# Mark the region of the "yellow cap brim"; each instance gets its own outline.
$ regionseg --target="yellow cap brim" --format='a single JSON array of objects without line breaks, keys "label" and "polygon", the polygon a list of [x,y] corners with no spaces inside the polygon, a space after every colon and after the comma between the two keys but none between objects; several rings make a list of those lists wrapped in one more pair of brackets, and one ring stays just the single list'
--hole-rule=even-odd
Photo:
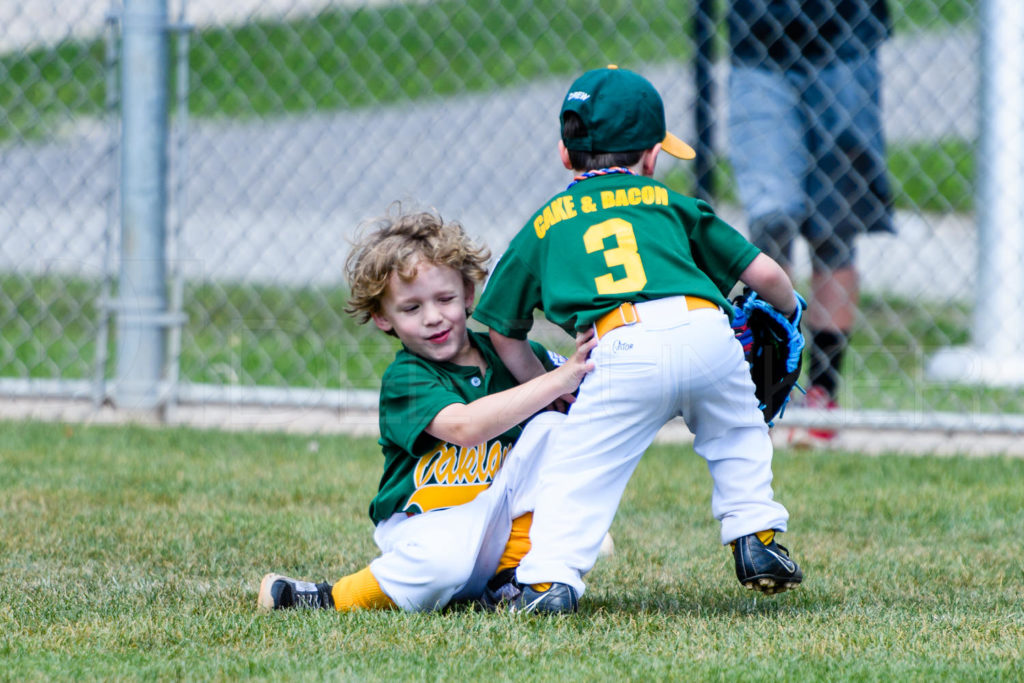
[{"label": "yellow cap brim", "polygon": [[663,151],[677,158],[684,160],[693,160],[696,156],[695,150],[676,136],[669,132],[661,143]]}]

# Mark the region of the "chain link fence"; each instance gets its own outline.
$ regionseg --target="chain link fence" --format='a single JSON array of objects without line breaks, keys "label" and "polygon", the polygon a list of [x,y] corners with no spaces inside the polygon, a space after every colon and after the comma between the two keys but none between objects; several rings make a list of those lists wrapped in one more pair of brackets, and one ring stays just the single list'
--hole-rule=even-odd
[{"label": "chain link fence", "polygon": [[[373,406],[380,374],[397,349],[389,338],[347,319],[342,268],[354,230],[398,201],[460,221],[498,254],[536,206],[567,181],[556,154],[558,108],[568,82],[580,71],[612,62],[642,72],[664,93],[670,129],[686,139],[697,140],[694,20],[698,0],[377,2],[168,0],[169,110],[165,401],[219,401]],[[118,373],[117,325],[122,224],[121,36],[123,3],[0,1],[0,392],[11,395],[111,398]],[[865,235],[858,243],[862,295],[840,392],[841,422],[877,426],[1015,429],[1024,408],[1022,389],[968,369],[957,378],[937,377],[930,369],[935,357],[966,346],[968,359],[978,356],[976,292],[985,241],[978,228],[982,79],[982,0],[889,0],[895,33],[880,49],[889,174],[895,190],[897,235]],[[724,85],[729,72],[723,2],[699,2],[711,9],[712,127],[710,131],[716,209],[741,230],[747,229],[726,157]],[[694,164],[660,163],[659,178],[688,195],[699,191]],[[794,274],[803,290],[809,275],[807,256],[799,252]],[[541,327],[542,340],[564,349],[570,341]],[[1024,350],[1010,347],[1010,363]]]}]

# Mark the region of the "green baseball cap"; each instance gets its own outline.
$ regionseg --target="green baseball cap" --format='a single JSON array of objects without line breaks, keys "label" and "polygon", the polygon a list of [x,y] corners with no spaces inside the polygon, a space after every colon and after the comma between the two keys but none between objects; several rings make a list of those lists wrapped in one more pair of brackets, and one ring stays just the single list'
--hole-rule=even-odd
[{"label": "green baseball cap", "polygon": [[666,130],[664,107],[660,94],[647,79],[634,72],[611,65],[605,68],[588,71],[573,82],[563,102],[559,120],[564,123],[564,113],[571,110],[580,116],[587,129],[587,136],[562,141],[569,150],[595,153],[613,153],[648,149],[661,142],[663,151],[683,160],[694,159],[696,155],[693,148]]}]

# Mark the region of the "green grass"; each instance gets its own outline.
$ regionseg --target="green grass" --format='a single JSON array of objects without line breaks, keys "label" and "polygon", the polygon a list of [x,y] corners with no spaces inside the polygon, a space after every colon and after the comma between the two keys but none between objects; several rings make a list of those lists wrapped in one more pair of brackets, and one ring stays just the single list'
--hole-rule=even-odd
[{"label": "green grass", "polygon": [[[381,374],[393,358],[400,344],[371,325],[359,326],[344,311],[348,290],[338,287],[289,288],[251,285],[196,283],[185,286],[184,311],[188,321],[182,334],[181,375],[183,381],[220,384],[232,383],[357,389],[378,388]],[[0,274],[0,376],[45,379],[91,379],[96,355],[97,302],[102,286],[96,281],[67,277]],[[116,328],[112,317],[109,332],[107,377],[115,376],[115,342]]]},{"label": "green grass", "polygon": [[12,139],[40,139],[52,135],[61,124],[75,117],[97,117],[103,112],[106,90],[106,76],[104,68],[104,44],[100,41],[66,41],[52,48],[38,48],[27,51],[0,55],[0,142]]},{"label": "green grass", "polygon": [[[256,117],[373,105],[513,86],[536,78],[572,74],[583,67],[610,62],[628,64],[688,61],[692,55],[689,24],[694,4],[688,1],[624,0],[514,0],[498,3],[488,0],[447,1],[373,8],[328,9],[315,16],[284,21],[253,21],[239,27],[201,29],[192,37],[188,58],[191,82],[189,109],[200,116]],[[105,97],[104,42],[97,40],[67,40],[57,45],[0,55],[0,140],[48,137],[70,118],[101,114]],[[975,13],[974,0],[904,0],[891,3],[897,32],[934,30],[969,22]]]},{"label": "green grass", "polygon": [[[597,1],[516,0],[498,3],[487,0],[452,1],[325,11],[313,17],[285,21],[252,21],[240,27],[200,29],[191,39],[189,110],[196,115],[246,118],[370,106],[520,85],[536,78],[575,72],[587,64],[685,61],[691,53],[687,36],[687,3],[679,3],[679,12],[665,12],[661,0],[601,0]],[[105,88],[102,41],[69,41],[56,46],[0,56],[0,139],[41,137],[51,132],[70,116],[95,116],[102,111]]]},{"label": "green grass", "polygon": [[234,381],[267,385],[365,389],[378,387],[380,377],[400,346],[397,340],[381,333],[372,323],[360,327],[344,312],[349,292],[343,287],[288,288],[271,286],[206,283],[186,286],[185,311],[189,321],[183,334],[182,376],[194,382],[219,383]]},{"label": "green grass", "polygon": [[958,139],[945,139],[932,142],[907,145],[890,144],[888,151],[888,170],[894,185],[893,189],[896,208],[935,213],[965,213],[973,211],[976,175],[975,148],[969,141]]},{"label": "green grass", "polygon": [[[202,29],[191,39],[189,108],[192,115],[240,120],[397,103],[519,85],[535,79],[570,75],[595,64],[687,63],[692,57],[689,35],[690,2],[602,0],[598,2],[530,0],[496,3],[486,0],[473,0],[330,11],[285,22],[255,21],[240,27]],[[73,118],[101,116],[105,99],[104,44],[96,41],[66,41],[56,46],[0,56],[0,140],[47,138]],[[972,210],[973,149],[967,141],[950,140],[928,145],[893,146],[889,160],[899,206],[941,212]],[[897,32],[908,32],[969,22],[975,11],[973,1],[906,0],[892,4]],[[735,196],[728,164],[721,163],[718,195],[726,200]],[[692,193],[692,169],[674,171],[668,179]]]},{"label": "green grass", "polygon": [[[377,389],[381,375],[400,345],[371,325],[359,326],[343,312],[348,292],[342,287],[291,288],[219,283],[188,284],[185,295],[187,323],[182,336],[180,375],[183,382],[339,389]],[[972,320],[968,303],[930,304],[888,295],[866,295],[862,299],[858,323],[845,364],[843,405],[859,409],[1007,414],[1024,413],[1024,390],[928,382],[923,372],[929,357],[939,349],[969,343]],[[95,300],[100,290],[99,283],[71,278],[0,275],[0,377],[55,379],[90,379],[93,375],[96,328]],[[571,339],[551,326],[538,325],[536,339],[565,354],[572,350]],[[115,377],[115,326],[110,325],[107,377]],[[806,282],[797,286],[806,292]]]},{"label": "green grass", "polygon": [[0,461],[0,664],[4,679],[146,679],[593,680],[616,678],[627,680],[1019,680],[1024,643],[1020,590],[1024,575],[1018,540],[1024,535],[1024,460],[777,452],[775,493],[791,512],[791,529],[783,540],[806,571],[800,590],[769,599],[740,588],[709,512],[710,482],[703,462],[686,446],[657,446],[646,455],[629,485],[612,530],[618,551],[591,572],[579,616],[557,619],[520,618],[462,611],[422,615],[398,613],[255,613],[255,594],[260,575],[273,569],[316,580],[334,579],[365,566],[376,554],[365,510],[380,473],[381,457],[373,439],[0,422],[5,439]]},{"label": "green grass", "polygon": [[243,116],[290,111],[356,107],[520,84],[535,78],[574,72],[583,64],[621,61],[631,63],[687,59],[690,53],[685,39],[687,15],[655,11],[664,5],[656,0],[628,3],[617,0],[555,2],[551,0],[520,0],[498,3],[483,0],[325,11],[315,17],[288,22],[253,22],[240,29],[201,31],[190,65],[199,78],[198,90],[208,94],[209,102],[193,101],[197,110]]},{"label": "green grass", "polygon": [[888,3],[893,20],[895,33],[900,33],[940,26],[947,27],[975,23],[978,13],[978,0],[892,0]]},{"label": "green grass", "polygon": [[[902,144],[898,142],[888,144],[888,173],[892,186],[895,209],[940,214],[973,212],[976,174],[975,147],[970,141],[951,138],[927,143]],[[731,165],[724,154],[717,160],[712,179],[716,204],[738,203],[739,198]],[[697,190],[693,166],[673,165],[661,180],[678,191],[692,195]]]},{"label": "green grass", "polygon": [[101,283],[91,280],[50,276],[30,277],[7,273],[0,275],[0,376],[28,378],[81,378],[91,376],[95,349],[96,325],[96,302],[101,292]]}]

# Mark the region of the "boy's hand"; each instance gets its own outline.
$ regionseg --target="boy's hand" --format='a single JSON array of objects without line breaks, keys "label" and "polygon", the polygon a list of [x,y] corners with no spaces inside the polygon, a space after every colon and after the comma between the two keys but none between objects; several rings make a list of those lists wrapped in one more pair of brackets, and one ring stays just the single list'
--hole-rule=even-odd
[{"label": "boy's hand", "polygon": [[577,333],[576,340],[576,349],[564,364],[552,371],[552,373],[560,373],[560,379],[564,384],[564,393],[552,403],[551,409],[565,413],[575,400],[574,393],[586,375],[594,369],[595,365],[589,358],[590,353],[597,343],[595,332],[592,327],[585,331]]},{"label": "boy's hand", "polygon": [[786,315],[752,291],[745,291],[743,295],[734,299],[733,304],[736,315],[733,325],[737,338],[743,343],[743,336],[736,326],[736,319],[743,318],[743,324],[750,336],[750,350],[744,349],[746,358],[749,364],[756,395],[766,423],[771,426],[777,416],[782,416],[790,398],[790,394],[800,375],[805,341],[799,327],[802,313],[806,305],[801,296],[793,291],[797,303],[796,310],[792,315]]}]

